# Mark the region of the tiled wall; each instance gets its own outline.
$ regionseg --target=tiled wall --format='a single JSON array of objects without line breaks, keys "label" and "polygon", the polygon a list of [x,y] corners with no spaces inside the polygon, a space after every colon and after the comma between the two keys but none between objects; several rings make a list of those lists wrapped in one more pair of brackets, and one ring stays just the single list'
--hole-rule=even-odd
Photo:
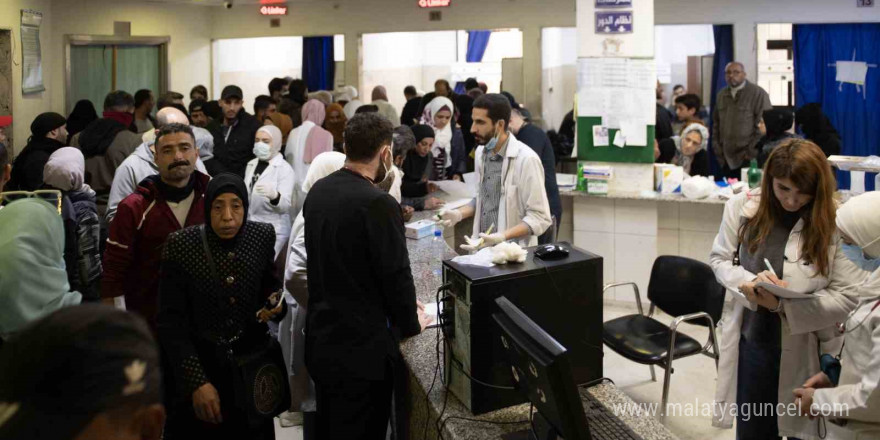
[{"label": "tiled wall", "polygon": [[[604,283],[633,281],[638,284],[643,301],[647,301],[647,289],[654,260],[660,255],[680,255],[708,263],[708,256],[721,220],[723,205],[718,205],[642,200],[590,198],[575,197],[573,205],[573,233],[575,245],[604,257]],[[620,287],[606,293],[606,298],[621,301],[635,302],[631,287]]]}]

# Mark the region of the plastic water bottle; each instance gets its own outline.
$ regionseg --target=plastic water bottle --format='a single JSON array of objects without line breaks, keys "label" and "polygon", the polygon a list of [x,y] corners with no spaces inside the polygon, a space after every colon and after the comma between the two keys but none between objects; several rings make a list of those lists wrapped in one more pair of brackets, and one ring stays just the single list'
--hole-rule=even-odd
[{"label": "plastic water bottle", "polygon": [[443,236],[443,232],[440,227],[436,227],[433,234],[432,249],[437,260],[431,263],[435,265],[433,272],[435,279],[442,284],[442,261],[446,252],[446,244]]},{"label": "plastic water bottle", "polygon": [[749,188],[755,188],[761,186],[762,174],[762,170],[758,168],[756,159],[752,159],[750,163],[749,169],[747,173],[748,181]]}]

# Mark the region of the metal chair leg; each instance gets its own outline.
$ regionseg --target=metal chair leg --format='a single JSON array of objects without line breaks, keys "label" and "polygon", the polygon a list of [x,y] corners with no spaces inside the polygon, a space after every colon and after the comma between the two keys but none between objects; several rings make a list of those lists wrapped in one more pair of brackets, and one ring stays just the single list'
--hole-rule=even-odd
[{"label": "metal chair leg", "polygon": [[654,365],[649,365],[650,370],[651,374],[652,381],[655,382],[657,381],[655,372]]},{"label": "metal chair leg", "polygon": [[661,407],[661,423],[665,422],[669,391],[671,379],[672,370],[672,357],[670,356],[666,365],[665,366],[665,375],[663,389],[663,393]]}]

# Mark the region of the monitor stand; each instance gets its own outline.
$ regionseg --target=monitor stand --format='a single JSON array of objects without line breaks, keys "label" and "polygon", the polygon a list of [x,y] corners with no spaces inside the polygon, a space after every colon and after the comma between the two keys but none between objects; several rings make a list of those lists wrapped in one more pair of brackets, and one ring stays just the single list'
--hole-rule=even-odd
[{"label": "monitor stand", "polygon": [[533,414],[533,426],[534,432],[530,429],[508,433],[502,436],[502,440],[563,440],[563,438],[556,430],[538,411]]}]

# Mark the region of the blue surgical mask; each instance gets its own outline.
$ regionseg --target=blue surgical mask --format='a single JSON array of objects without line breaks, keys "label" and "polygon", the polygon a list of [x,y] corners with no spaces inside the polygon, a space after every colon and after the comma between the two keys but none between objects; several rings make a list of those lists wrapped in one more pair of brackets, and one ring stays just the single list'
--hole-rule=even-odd
[{"label": "blue surgical mask", "polygon": [[497,132],[496,132],[494,137],[486,144],[485,148],[487,151],[491,151],[495,149],[497,145],[499,136]]},{"label": "blue surgical mask", "polygon": [[253,149],[253,153],[259,160],[266,161],[270,160],[271,154],[271,147],[264,142],[256,142]]},{"label": "blue surgical mask", "polygon": [[848,244],[843,244],[842,249],[845,256],[862,269],[866,271],[873,272],[879,268],[880,268],[880,259],[869,259],[865,256],[863,251],[859,246]]}]

